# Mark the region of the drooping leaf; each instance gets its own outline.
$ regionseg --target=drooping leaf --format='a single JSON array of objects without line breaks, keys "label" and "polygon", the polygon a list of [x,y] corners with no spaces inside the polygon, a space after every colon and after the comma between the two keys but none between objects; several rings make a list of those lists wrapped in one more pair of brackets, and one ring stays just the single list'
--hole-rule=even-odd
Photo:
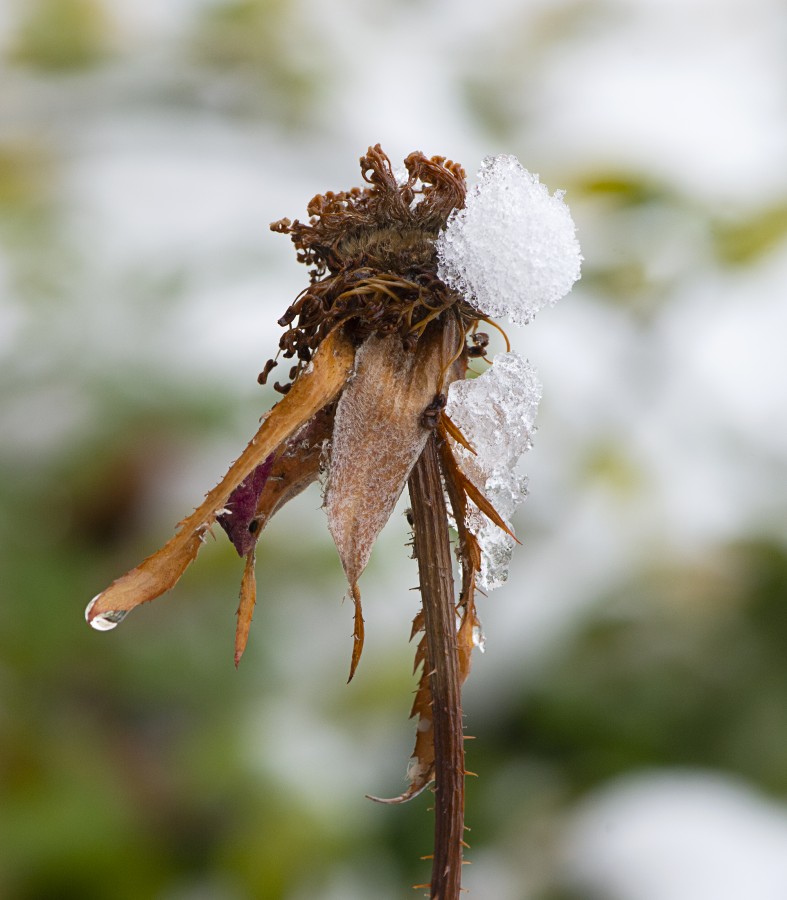
[{"label": "drooping leaf", "polygon": [[355,353],[352,343],[342,331],[335,331],[324,340],[310,367],[297,378],[288,394],[266,415],[258,431],[218,485],[211,490],[197,509],[180,523],[179,530],[170,541],[136,567],[114,582],[91,602],[86,612],[87,621],[119,614],[158,597],[175,584],[198,553],[206,532],[213,523],[217,512],[224,507],[232,493],[250,473],[318,411],[328,404],[342,388],[352,367]]}]

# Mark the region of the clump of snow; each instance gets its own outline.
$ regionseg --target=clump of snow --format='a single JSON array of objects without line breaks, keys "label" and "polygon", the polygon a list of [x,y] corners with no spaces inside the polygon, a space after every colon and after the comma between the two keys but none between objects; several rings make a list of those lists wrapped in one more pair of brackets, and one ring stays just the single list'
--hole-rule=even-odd
[{"label": "clump of snow", "polygon": [[452,212],[445,229],[437,239],[438,274],[445,283],[464,294],[470,302],[486,315],[493,317],[507,316],[514,325],[526,325],[539,310],[564,296],[580,276],[581,255],[572,217],[560,190],[551,195],[536,175],[529,173],[511,154],[485,158],[478,175],[478,183],[468,194],[465,208]]},{"label": "clump of snow", "polygon": [[[449,388],[446,412],[463,433],[476,452],[475,456],[458,444],[454,448],[463,471],[482,492],[509,526],[513,512],[527,495],[527,479],[516,471],[519,459],[531,446],[536,413],[541,396],[541,387],[534,369],[520,354],[511,352],[497,355],[491,368],[476,379],[453,382]],[[479,587],[487,592],[506,582],[514,543],[513,539],[484,515],[471,502],[467,525],[479,542],[482,558]]]}]

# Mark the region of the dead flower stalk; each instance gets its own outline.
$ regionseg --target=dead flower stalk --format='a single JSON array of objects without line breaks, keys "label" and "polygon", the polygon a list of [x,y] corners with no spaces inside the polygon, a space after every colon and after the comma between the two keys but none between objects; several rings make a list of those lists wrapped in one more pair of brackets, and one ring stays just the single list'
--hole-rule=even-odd
[{"label": "dead flower stalk", "polygon": [[[451,900],[459,896],[464,839],[464,764],[461,686],[469,674],[472,649],[483,644],[475,603],[476,587],[488,590],[503,582],[514,540],[509,517],[527,490],[515,463],[529,446],[540,389],[530,365],[515,353],[502,353],[480,377],[466,380],[471,359],[487,360],[488,335],[478,327],[503,314],[519,325],[569,290],[579,274],[579,253],[570,216],[558,193],[552,196],[510,156],[485,160],[478,185],[468,196],[462,167],[444,158],[412,153],[398,178],[378,144],[360,160],[366,187],[316,196],[308,206],[309,223],[283,219],[270,227],[291,237],[300,261],[311,267],[309,284],[278,321],[285,330],[276,359],[267,364],[259,379],[264,383],[281,358],[294,361],[287,378],[274,386],[285,396],[265,415],[257,433],[218,484],[162,548],[113,583],[88,605],[86,619],[101,631],[114,627],[129,611],[171,589],[196,556],[209,530],[218,522],[244,560],[235,644],[236,666],[246,646],[256,598],[254,571],[256,544],[267,522],[283,505],[315,480],[328,459],[324,507],[355,605],[350,680],[355,673],[365,641],[359,582],[379,533],[407,483],[422,602],[410,636],[421,635],[415,661],[422,671],[413,707],[418,733],[403,794],[384,803],[408,801],[434,782],[436,826],[430,897]],[[456,531],[455,551],[462,583],[456,595],[449,528]]]}]

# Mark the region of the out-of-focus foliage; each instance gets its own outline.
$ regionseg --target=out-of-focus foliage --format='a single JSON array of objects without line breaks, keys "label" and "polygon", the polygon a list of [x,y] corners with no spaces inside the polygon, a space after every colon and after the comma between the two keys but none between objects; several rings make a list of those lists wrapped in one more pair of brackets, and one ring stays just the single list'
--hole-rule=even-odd
[{"label": "out-of-focus foliage", "polygon": [[21,17],[9,54],[9,60],[14,63],[55,73],[81,70],[97,63],[107,56],[109,47],[109,26],[101,0],[28,0],[17,4]]},{"label": "out-of-focus foliage", "polygon": [[720,258],[727,263],[743,265],[755,262],[761,257],[779,246],[787,237],[787,204],[780,203],[759,210],[751,217],[736,221],[725,221],[717,223],[714,230],[715,241]]},{"label": "out-of-focus foliage", "polygon": [[[565,878],[566,823],[614,778],[670,768],[713,770],[783,803],[787,797],[787,469],[783,403],[785,186],[774,167],[766,191],[722,142],[696,148],[697,118],[708,124],[718,82],[730,143],[746,130],[729,124],[737,96],[762,98],[731,51],[748,44],[767,4],[724,2],[714,33],[696,30],[692,54],[718,43],[720,65],[699,65],[690,105],[698,117],[674,117],[686,84],[662,106],[653,102],[640,60],[655,58],[654,83],[661,86],[682,58],[668,9],[640,3],[498,4],[488,12],[476,4],[309,5],[268,1],[159,3],[19,1],[0,21],[6,89],[0,97],[0,897],[36,898],[396,898],[427,874],[432,831],[428,797],[396,810],[373,805],[363,795],[399,792],[409,746],[414,567],[404,567],[405,517],[389,526],[363,580],[368,646],[354,683],[345,686],[352,620],[317,490],[307,492],[273,522],[260,545],[258,607],[241,670],[231,665],[239,560],[220,534],[174,592],[103,636],[88,630],[82,612],[91,595],[158,546],[236,456],[273,400],[254,380],[279,338],[275,321],[304,283],[285,240],[266,231],[273,218],[301,216],[315,192],[352,186],[360,152],[379,139],[394,158],[415,149],[451,155],[472,171],[484,153],[514,152],[551,187],[566,187],[585,256],[583,279],[573,295],[513,338],[539,369],[545,391],[530,469],[531,494],[516,524],[523,541],[508,586],[480,604],[488,642],[467,686],[469,793],[468,885],[477,897],[587,900],[580,880]],[[595,78],[589,118],[573,100]],[[651,149],[666,134],[678,163]],[[639,92],[618,103],[613,91],[636,82]],[[698,26],[682,7],[679,35]],[[612,120],[626,125],[602,143]],[[752,184],[729,177],[720,160]]]},{"label": "out-of-focus foliage", "polygon": [[303,124],[314,105],[320,82],[330,75],[318,69],[319,51],[315,37],[294,4],[281,0],[235,0],[235,2],[209,4],[195,25],[192,49],[195,58],[217,79],[231,77],[246,96],[249,111],[259,115],[273,115],[289,125]]}]

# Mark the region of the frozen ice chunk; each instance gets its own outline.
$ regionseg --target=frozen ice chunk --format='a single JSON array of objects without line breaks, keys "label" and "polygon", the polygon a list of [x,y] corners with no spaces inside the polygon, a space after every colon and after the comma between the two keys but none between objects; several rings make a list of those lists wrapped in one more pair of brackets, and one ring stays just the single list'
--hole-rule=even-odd
[{"label": "frozen ice chunk", "polygon": [[486,157],[478,174],[478,183],[468,194],[465,208],[452,212],[445,229],[437,239],[438,274],[445,283],[462,293],[478,310],[491,317],[507,316],[514,325],[525,325],[539,310],[565,296],[580,276],[581,255],[572,218],[561,191],[550,194],[538,177],[525,170],[513,155]]},{"label": "frozen ice chunk", "polygon": [[[516,471],[519,459],[531,446],[536,413],[541,396],[541,387],[534,369],[520,354],[511,352],[497,355],[491,368],[476,379],[453,382],[449,388],[446,412],[476,450],[475,456],[458,444],[454,449],[463,471],[485,495],[509,526],[514,511],[527,495],[527,479]],[[479,541],[482,557],[482,564],[478,582],[482,590],[488,591],[506,582],[514,540],[488,519],[471,502],[467,526]]]}]

